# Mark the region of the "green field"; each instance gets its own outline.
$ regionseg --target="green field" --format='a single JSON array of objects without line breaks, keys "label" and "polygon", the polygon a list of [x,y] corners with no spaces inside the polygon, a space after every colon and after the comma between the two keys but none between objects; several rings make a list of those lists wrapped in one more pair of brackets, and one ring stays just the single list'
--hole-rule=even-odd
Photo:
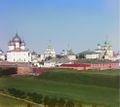
[{"label": "green field", "polygon": [[26,107],[27,105],[27,103],[26,103],[22,101],[21,101],[11,98],[4,96],[0,95],[0,107]]},{"label": "green field", "polygon": [[9,77],[1,78],[0,81],[0,87],[1,89],[14,88],[22,90],[26,92],[34,92],[39,93],[43,95],[48,95],[52,97],[56,97],[60,98],[61,97],[67,99],[72,99],[76,102],[78,102],[82,104],[103,104],[109,107],[119,107],[119,79],[120,75],[119,74],[119,70],[101,71],[94,71],[80,72],[76,70],[64,69],[50,69],[49,72],[47,72],[37,77],[31,76],[23,76]]},{"label": "green field", "polygon": [[[6,95],[1,95],[0,93],[0,107],[42,107],[42,106],[37,105],[39,104],[35,104],[33,103],[28,101],[24,101],[23,99],[16,98],[12,96]],[[29,105],[30,105],[31,106],[29,106]]]}]

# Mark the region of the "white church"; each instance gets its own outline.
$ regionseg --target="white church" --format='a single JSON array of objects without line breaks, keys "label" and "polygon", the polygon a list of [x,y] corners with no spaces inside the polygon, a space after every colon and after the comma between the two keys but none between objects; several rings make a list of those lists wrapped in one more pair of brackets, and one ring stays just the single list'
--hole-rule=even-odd
[{"label": "white church", "polygon": [[88,52],[87,50],[85,55],[86,59],[103,59],[110,60],[114,61],[119,59],[119,55],[118,55],[113,51],[112,46],[108,41],[105,41],[103,45],[98,44],[96,49],[92,51],[88,50]]},{"label": "white church", "polygon": [[21,39],[18,35],[17,32],[16,35],[11,39],[13,40],[10,40],[8,44],[7,59],[8,62],[31,62],[31,54],[29,50],[28,48],[27,50],[26,43],[22,40]]},{"label": "white church", "polygon": [[55,58],[56,57],[56,53],[51,43],[51,41],[48,45],[48,46],[44,53],[44,58],[51,57],[51,58]]}]

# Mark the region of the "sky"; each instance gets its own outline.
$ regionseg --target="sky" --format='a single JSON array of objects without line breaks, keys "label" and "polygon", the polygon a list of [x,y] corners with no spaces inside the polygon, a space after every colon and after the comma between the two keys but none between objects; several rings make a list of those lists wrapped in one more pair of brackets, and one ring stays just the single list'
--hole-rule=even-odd
[{"label": "sky", "polygon": [[50,41],[57,52],[61,52],[64,49],[71,48],[75,52],[80,52],[89,49],[95,49],[98,43],[102,44],[105,40],[109,40],[113,46],[114,51],[119,51],[119,24],[118,17],[119,19],[118,8],[118,0],[0,0],[0,48],[6,52],[8,47],[7,48],[8,41],[14,37],[16,33],[17,32],[20,37],[26,42],[27,46],[31,51],[34,50],[34,51],[42,53],[46,49],[49,42]]}]

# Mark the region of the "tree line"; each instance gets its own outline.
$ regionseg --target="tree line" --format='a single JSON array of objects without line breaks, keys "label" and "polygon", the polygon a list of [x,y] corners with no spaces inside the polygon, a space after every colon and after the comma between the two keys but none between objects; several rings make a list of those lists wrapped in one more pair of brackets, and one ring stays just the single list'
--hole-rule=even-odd
[{"label": "tree line", "polygon": [[1,67],[0,70],[0,76],[6,76],[14,74],[17,74],[17,68],[16,67],[4,68]]},{"label": "tree line", "polygon": [[35,92],[29,92],[25,93],[24,91],[13,88],[8,88],[7,90],[10,95],[20,98],[29,100],[30,101],[40,104],[42,104],[46,107],[74,107],[74,105],[75,105],[73,100],[61,98],[54,97],[44,96],[41,94],[39,94]]}]

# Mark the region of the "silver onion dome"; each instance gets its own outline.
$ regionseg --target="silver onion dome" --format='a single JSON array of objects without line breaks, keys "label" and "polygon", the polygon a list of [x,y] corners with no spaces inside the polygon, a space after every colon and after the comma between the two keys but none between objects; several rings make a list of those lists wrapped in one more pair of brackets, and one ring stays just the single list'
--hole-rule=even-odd
[{"label": "silver onion dome", "polygon": [[17,33],[16,33],[15,37],[13,37],[12,41],[15,42],[21,42],[21,38],[19,37]]},{"label": "silver onion dome", "polygon": [[21,46],[25,46],[26,44],[24,40],[22,41],[21,42]]},{"label": "silver onion dome", "polygon": [[1,50],[3,49],[0,49],[0,54],[1,54],[5,53]]},{"label": "silver onion dome", "polygon": [[13,41],[9,41],[8,46],[14,46],[14,42]]}]

